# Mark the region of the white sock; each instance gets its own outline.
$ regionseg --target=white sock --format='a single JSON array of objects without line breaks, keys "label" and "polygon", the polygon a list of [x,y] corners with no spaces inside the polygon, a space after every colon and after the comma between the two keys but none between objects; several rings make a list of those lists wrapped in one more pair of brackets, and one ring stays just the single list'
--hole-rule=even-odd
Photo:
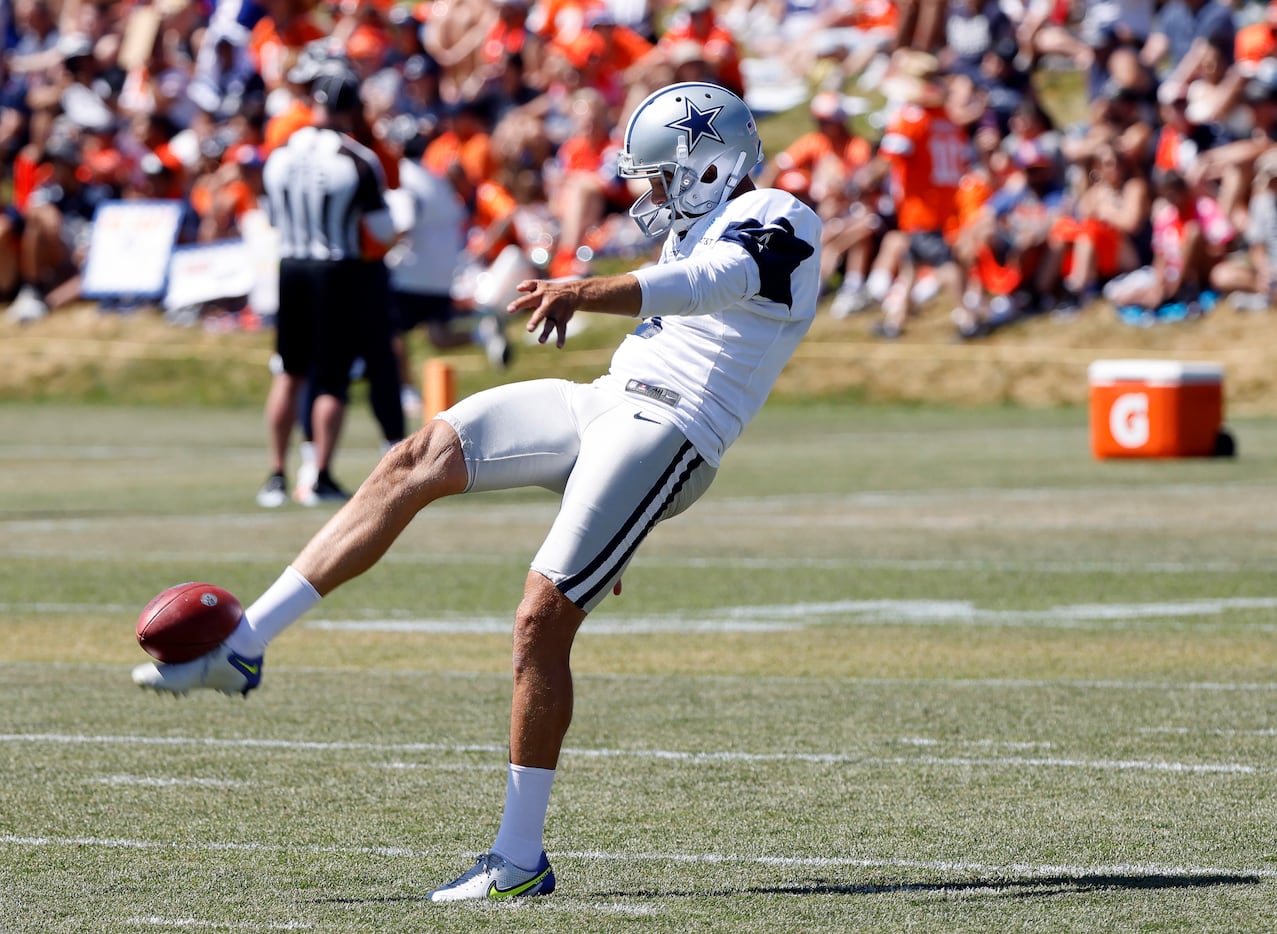
[{"label": "white sock", "polygon": [[843,287],[850,292],[858,292],[864,285],[864,276],[858,272],[849,272],[844,276]]},{"label": "white sock", "polygon": [[243,619],[226,641],[229,648],[238,654],[253,658],[261,655],[267,645],[287,627],[320,601],[321,596],[299,572],[290,565],[271,586],[246,611]]},{"label": "white sock", "polygon": [[870,295],[876,300],[880,302],[886,295],[892,283],[892,278],[889,273],[879,270],[873,270],[869,275],[866,281],[866,288]]},{"label": "white sock", "polygon": [[520,766],[510,763],[508,772],[507,793],[502,820],[492,851],[518,867],[531,870],[537,866],[544,849],[543,842],[544,825],[552,786],[556,772],[552,770]]}]

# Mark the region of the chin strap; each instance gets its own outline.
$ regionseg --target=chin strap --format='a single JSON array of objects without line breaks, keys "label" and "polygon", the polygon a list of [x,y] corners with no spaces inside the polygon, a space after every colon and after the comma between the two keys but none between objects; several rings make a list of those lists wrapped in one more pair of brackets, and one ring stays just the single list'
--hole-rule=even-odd
[{"label": "chin strap", "polygon": [[728,177],[722,193],[717,203],[720,205],[728,199],[742,179],[744,174],[743,171],[744,164],[748,156],[746,152],[741,151],[731,172]]}]

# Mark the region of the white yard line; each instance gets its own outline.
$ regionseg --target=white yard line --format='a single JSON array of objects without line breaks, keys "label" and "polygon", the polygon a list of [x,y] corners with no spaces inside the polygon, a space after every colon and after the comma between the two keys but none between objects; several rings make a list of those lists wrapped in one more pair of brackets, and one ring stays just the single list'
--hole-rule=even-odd
[{"label": "white yard line", "polygon": [[[885,599],[731,606],[650,616],[624,616],[605,611],[589,619],[583,630],[589,635],[618,635],[663,632],[767,632],[799,630],[828,625],[948,626],[1113,631],[1162,630],[1184,625],[1195,632],[1210,631],[1236,624],[1225,617],[1236,612],[1268,612],[1277,610],[1277,597],[1209,598],[1148,603],[1091,603],[1054,606],[1041,609],[997,610],[982,608],[969,601],[930,599],[901,600]],[[355,632],[381,632],[405,634],[506,634],[511,630],[511,618],[505,615],[425,618],[306,619],[300,624],[310,629]],[[133,613],[138,607],[116,604],[40,601],[36,602],[0,602],[0,613],[57,614]],[[1277,631],[1277,623],[1251,622],[1245,626],[1248,631]]]},{"label": "white yard line", "polygon": [[[755,674],[737,675],[702,673],[691,676],[680,674],[615,673],[577,673],[577,684],[592,682],[686,682],[690,676],[699,682],[727,685],[834,685],[842,687],[861,687],[954,689],[1108,691],[1144,691],[1170,693],[1277,693],[1277,682],[1172,682],[1109,679],[1039,678],[950,678],[853,676],[839,677],[805,677]],[[370,678],[455,679],[470,681],[509,681],[509,675],[503,672],[367,668],[355,666],[306,666],[272,665],[271,672],[295,675],[328,675],[355,672]],[[129,667],[118,663],[54,662],[0,662],[0,671],[11,669],[74,671],[124,672]]]},{"label": "white yard line", "polygon": [[[640,862],[675,864],[725,864],[809,868],[903,869],[995,877],[1001,879],[1032,877],[1149,876],[1193,878],[1205,876],[1230,876],[1277,879],[1277,869],[1270,867],[1233,867],[1148,863],[1124,863],[1089,865],[1063,863],[1000,863],[965,860],[928,860],[908,858],[848,856],[743,855],[739,854],[659,852],[614,852],[589,850],[585,851],[550,851],[553,860]],[[283,852],[419,859],[443,856],[438,850],[401,847],[363,846],[299,846],[248,842],[199,844],[120,838],[31,836],[0,834],[0,846],[19,848],[53,847],[152,850],[168,850],[180,852],[224,851],[239,852]]]},{"label": "white yard line", "polygon": [[313,925],[301,922],[284,922],[280,923],[262,922],[232,922],[186,918],[170,918],[154,916],[128,918],[122,922],[126,925],[145,927],[157,927],[165,930],[188,929],[241,930],[254,931],[263,930],[278,931],[311,930]]},{"label": "white yard line", "polygon": [[[701,673],[695,675],[630,673],[577,673],[575,677],[578,685],[593,681],[614,682],[686,682],[690,676],[699,682],[727,685],[834,685],[845,687],[1023,690],[1118,691],[1146,691],[1172,693],[1277,693],[1277,682],[1199,682],[1056,678],[948,678],[855,676],[837,677],[806,677],[756,674],[736,675]],[[388,669],[353,666],[296,666],[271,664],[271,672],[295,675],[327,675],[356,672],[369,678],[458,679],[470,681],[509,680],[508,673],[449,670]],[[8,669],[71,671],[125,672],[129,666],[113,663],[63,662],[0,662],[0,671]]]},{"label": "white yard line", "polygon": [[[1035,573],[1061,575],[1105,573],[1194,574],[1231,574],[1270,567],[1270,562],[1208,560],[1184,562],[1168,561],[1101,561],[1008,560],[1001,557],[962,559],[926,559],[794,557],[712,557],[648,555],[635,558],[632,566],[659,569],[703,568],[707,569],[776,571],[799,570],[824,571],[871,570],[916,571],[981,571],[997,573]],[[512,553],[428,552],[408,548],[386,554],[381,563],[414,567],[498,565],[521,562],[532,553]],[[284,563],[294,555],[293,550],[208,553],[195,546],[186,554],[170,550],[129,552],[133,561],[170,564],[177,559],[196,560],[210,566],[277,560]],[[96,563],[118,561],[119,556],[95,547],[77,551],[57,544],[40,549],[24,545],[0,546],[0,558],[23,559],[55,558],[65,561]],[[22,609],[25,604],[0,604],[0,613],[9,608]]]},{"label": "white yard line", "polygon": [[[1169,628],[1167,620],[1193,620],[1192,629],[1197,632],[1229,625],[1222,617],[1235,611],[1277,611],[1277,597],[1217,598],[1151,603],[1062,605],[1039,610],[993,610],[981,608],[966,600],[853,600],[712,608],[699,612],[640,617],[595,616],[584,625],[585,634],[610,635],[662,632],[762,632],[801,630],[834,623],[916,626],[949,626],[1116,631]],[[417,619],[317,619],[302,623],[308,628],[337,631],[447,634],[508,634],[512,623],[505,617]],[[1276,631],[1277,623],[1250,623],[1246,628],[1252,631]]]},{"label": "white yard line", "polygon": [[1139,733],[1154,734],[1241,737],[1270,738],[1277,737],[1277,728],[1247,729],[1208,729],[1192,727],[1168,727],[1149,727],[1138,729]]},{"label": "white yard line", "polygon": [[118,774],[87,779],[87,783],[94,784],[154,787],[196,787],[227,788],[255,786],[255,783],[244,781],[203,778],[176,778]]},{"label": "white yard line", "polygon": [[[731,763],[796,763],[863,766],[913,766],[1015,768],[1056,768],[1131,772],[1156,772],[1190,774],[1277,774],[1277,770],[1240,763],[1180,762],[1157,760],[1123,760],[1014,756],[883,756],[817,752],[757,753],[733,751],[701,752],[677,750],[564,747],[564,756],[581,758],[655,760],[703,765]],[[506,753],[505,744],[384,743],[238,738],[65,734],[42,733],[28,734],[0,734],[0,743],[30,743],[54,745],[165,746],[187,746],[238,749],[274,749],[315,752],[355,751],[391,754],[422,753],[447,754]],[[408,767],[400,760],[396,767]]]}]

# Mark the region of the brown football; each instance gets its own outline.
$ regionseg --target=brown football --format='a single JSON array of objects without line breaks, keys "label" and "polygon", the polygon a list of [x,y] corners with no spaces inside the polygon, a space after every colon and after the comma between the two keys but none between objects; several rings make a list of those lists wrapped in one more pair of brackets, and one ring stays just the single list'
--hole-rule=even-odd
[{"label": "brown football", "polygon": [[136,627],[137,641],[147,653],[159,661],[167,663],[178,663],[190,661],[211,650],[225,640],[236,627],[242,615],[242,607],[238,599],[223,588],[208,583],[186,582],[166,589],[151,600],[139,616]]}]

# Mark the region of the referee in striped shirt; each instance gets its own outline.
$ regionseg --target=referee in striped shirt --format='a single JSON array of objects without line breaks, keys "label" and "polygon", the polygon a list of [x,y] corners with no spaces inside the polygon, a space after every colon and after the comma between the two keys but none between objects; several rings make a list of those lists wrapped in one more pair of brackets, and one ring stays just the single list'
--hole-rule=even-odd
[{"label": "referee in striped shirt", "polygon": [[385,177],[376,155],[351,135],[362,114],[358,77],[341,63],[325,66],[310,84],[316,123],[297,131],[266,160],[263,179],[271,222],[280,235],[279,308],[276,329],[278,362],[265,408],[272,470],[257,496],[258,505],[271,509],[287,502],[286,457],[302,391],[308,379],[314,384],[312,416],[317,477],[308,501],[348,499],[328,471],[343,424],[352,364],[369,343],[369,324],[386,316],[382,291],[371,287],[380,280],[369,260],[380,261],[397,237],[384,199]]}]

